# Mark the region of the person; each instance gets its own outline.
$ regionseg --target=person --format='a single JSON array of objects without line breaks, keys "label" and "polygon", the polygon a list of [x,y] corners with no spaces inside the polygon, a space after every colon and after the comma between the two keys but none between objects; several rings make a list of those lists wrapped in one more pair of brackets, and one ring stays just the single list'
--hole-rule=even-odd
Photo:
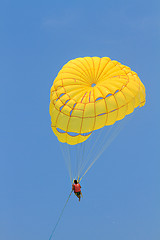
[{"label": "person", "polygon": [[72,184],[72,189],[77,197],[79,198],[79,202],[80,200],[82,195],[81,190],[81,186],[76,179],[75,181],[74,179],[74,184]]}]

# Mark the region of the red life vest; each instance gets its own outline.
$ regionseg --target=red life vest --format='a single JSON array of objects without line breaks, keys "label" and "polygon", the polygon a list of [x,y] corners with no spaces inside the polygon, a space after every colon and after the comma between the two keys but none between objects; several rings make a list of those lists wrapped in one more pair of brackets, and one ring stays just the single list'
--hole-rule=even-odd
[{"label": "red life vest", "polygon": [[74,192],[76,192],[76,193],[81,191],[81,187],[79,183],[78,184],[74,184]]}]

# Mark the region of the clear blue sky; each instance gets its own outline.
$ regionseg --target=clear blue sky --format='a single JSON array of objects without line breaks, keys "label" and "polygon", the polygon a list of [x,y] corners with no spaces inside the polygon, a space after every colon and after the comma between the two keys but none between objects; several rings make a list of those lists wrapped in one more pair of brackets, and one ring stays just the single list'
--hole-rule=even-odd
[{"label": "clear blue sky", "polygon": [[73,194],[70,200],[55,234],[55,239],[59,240],[66,239],[79,239],[140,240],[160,240],[160,142],[159,138],[160,130],[159,94],[160,90],[159,67],[160,43],[160,4],[158,0],[148,1],[141,0],[129,1],[90,1],[60,1],[51,0],[41,1],[20,1],[2,0],[0,4],[0,105],[1,112],[0,125],[0,240],[47,240],[70,191],[70,181],[57,140],[52,132],[49,111],[49,100],[50,88],[56,75],[62,66],[69,60],[77,57],[92,56],[107,56],[131,67],[139,76],[146,87],[147,99],[145,107],[141,108],[112,144],[96,163],[83,180],[82,184],[84,197],[80,205]]}]

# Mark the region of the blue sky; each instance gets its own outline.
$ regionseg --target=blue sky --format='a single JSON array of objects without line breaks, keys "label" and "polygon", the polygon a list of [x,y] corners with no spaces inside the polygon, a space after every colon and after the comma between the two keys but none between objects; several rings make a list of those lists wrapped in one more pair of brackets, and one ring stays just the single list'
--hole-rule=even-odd
[{"label": "blue sky", "polygon": [[83,193],[84,197],[81,203],[72,195],[55,234],[55,239],[81,239],[140,240],[159,240],[160,236],[160,165],[159,136],[160,132],[159,123],[160,116],[159,109],[159,91],[160,87],[158,66],[160,50],[159,46],[160,38],[160,5],[159,1],[106,1],[54,1],[21,1],[1,0],[0,7],[0,79],[1,86],[0,103],[1,108],[0,131],[0,239],[7,240],[34,240],[48,239],[67,198],[71,187],[68,173],[65,166],[57,139],[52,132],[49,111],[49,100],[50,88],[58,72],[67,61],[76,57],[93,56],[107,56],[120,62],[130,67],[137,72],[146,88],[147,100],[145,107],[140,109],[107,150],[100,158],[82,181]]}]

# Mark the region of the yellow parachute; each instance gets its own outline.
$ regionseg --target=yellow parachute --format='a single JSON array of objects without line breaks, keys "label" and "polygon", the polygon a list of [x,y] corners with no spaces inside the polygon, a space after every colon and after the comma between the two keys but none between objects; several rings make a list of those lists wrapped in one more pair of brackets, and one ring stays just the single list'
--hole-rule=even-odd
[{"label": "yellow parachute", "polygon": [[133,112],[135,108],[144,106],[145,102],[145,88],[136,73],[132,71],[129,67],[125,66],[118,62],[106,57],[101,58],[97,57],[85,57],[83,58],[77,58],[66,63],[58,74],[51,88],[50,99],[50,104],[51,126],[53,131],[58,138],[59,141],[67,144],[74,145],[83,142],[89,138],[93,131],[102,128],[107,125],[112,125],[117,121],[122,119],[127,115]]}]

